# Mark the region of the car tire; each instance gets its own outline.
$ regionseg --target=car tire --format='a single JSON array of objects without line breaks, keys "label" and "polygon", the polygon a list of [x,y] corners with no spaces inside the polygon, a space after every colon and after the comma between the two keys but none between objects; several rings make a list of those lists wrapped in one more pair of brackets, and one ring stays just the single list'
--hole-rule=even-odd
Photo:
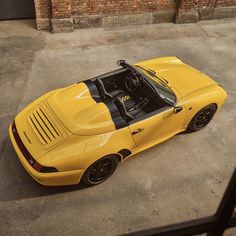
[{"label": "car tire", "polygon": [[210,104],[199,111],[192,119],[188,126],[187,131],[190,132],[194,132],[199,131],[206,127],[212,119],[217,109],[217,106],[214,104]]},{"label": "car tire", "polygon": [[82,179],[83,183],[87,186],[93,186],[101,183],[105,181],[113,174],[116,169],[118,165],[119,160],[117,156],[113,155],[109,155],[102,158],[93,163],[85,172],[82,177]]}]

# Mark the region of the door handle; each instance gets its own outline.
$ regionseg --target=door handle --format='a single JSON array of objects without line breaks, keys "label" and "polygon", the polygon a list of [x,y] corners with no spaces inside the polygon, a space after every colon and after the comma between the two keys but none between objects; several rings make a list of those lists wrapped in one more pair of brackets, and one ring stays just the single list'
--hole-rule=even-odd
[{"label": "door handle", "polygon": [[145,128],[140,128],[132,132],[132,135],[134,135],[143,131],[144,129]]}]

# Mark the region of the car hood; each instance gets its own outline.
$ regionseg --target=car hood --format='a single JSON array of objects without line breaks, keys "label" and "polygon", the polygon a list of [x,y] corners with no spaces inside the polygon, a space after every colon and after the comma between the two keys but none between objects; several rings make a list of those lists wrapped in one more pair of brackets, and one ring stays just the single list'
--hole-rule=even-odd
[{"label": "car hood", "polygon": [[115,130],[115,126],[112,120],[109,110],[106,105],[102,102],[98,103],[92,98],[88,88],[85,83],[81,82],[81,83],[70,86],[55,93],[48,98],[47,102],[50,107],[65,127],[71,132],[82,136],[93,135],[101,134],[113,131]]},{"label": "car hood", "polygon": [[[176,57],[163,57],[165,58],[160,58],[147,61],[139,63],[137,65],[154,70],[157,74],[157,76],[161,77],[168,81],[169,87],[174,87],[179,93],[180,97],[184,97],[193,92],[199,89],[216,84],[216,82],[208,77],[203,73],[192,67],[184,63]],[[154,77],[152,79],[156,80]]]}]

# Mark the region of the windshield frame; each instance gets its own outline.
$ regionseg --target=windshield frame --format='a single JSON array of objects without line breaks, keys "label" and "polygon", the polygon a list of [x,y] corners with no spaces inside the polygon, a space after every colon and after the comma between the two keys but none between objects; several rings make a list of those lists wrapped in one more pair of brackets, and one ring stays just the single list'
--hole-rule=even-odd
[{"label": "windshield frame", "polygon": [[[147,75],[144,73],[145,69],[140,66],[131,65],[125,62],[124,60],[121,60],[116,63],[121,66],[123,66],[122,67],[130,70],[134,73],[139,76],[146,81],[147,84],[150,85],[153,90],[155,90],[156,93],[159,98],[163,100],[166,104],[170,106],[175,107],[177,103],[177,97],[176,95],[170,87],[166,84],[166,86],[165,87],[163,83],[159,83],[150,77],[155,77],[159,78],[158,77],[155,73],[155,76]],[[156,87],[156,85],[160,87],[161,87],[161,89],[165,90],[173,95],[175,99],[171,102],[167,102],[165,98],[164,100],[160,94],[160,93]],[[160,81],[162,81],[161,77],[160,79],[159,77]]]}]

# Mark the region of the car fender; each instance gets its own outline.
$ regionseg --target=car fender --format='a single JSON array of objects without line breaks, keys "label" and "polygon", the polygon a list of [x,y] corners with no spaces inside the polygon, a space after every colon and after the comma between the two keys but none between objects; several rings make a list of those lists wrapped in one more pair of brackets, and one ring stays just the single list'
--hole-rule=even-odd
[{"label": "car fender", "polygon": [[210,104],[215,104],[217,107],[217,111],[221,110],[221,109],[227,98],[227,93],[220,86],[216,85],[211,85],[213,86],[206,87],[202,89],[195,91],[187,96],[183,98],[180,100],[180,104],[186,107],[187,113],[184,125],[186,128],[190,122],[197,112],[199,111],[206,106]]},{"label": "car fender", "polygon": [[93,163],[97,160],[105,156],[110,155],[117,155],[121,158],[123,156],[121,150],[125,149],[130,150],[134,149],[135,145],[132,138],[128,127],[127,127],[108,133],[99,135],[87,136],[79,136],[71,133],[66,141],[50,151],[44,155],[38,160],[42,165],[47,166],[52,166],[56,168],[60,171],[74,170],[81,169],[86,169]]}]

